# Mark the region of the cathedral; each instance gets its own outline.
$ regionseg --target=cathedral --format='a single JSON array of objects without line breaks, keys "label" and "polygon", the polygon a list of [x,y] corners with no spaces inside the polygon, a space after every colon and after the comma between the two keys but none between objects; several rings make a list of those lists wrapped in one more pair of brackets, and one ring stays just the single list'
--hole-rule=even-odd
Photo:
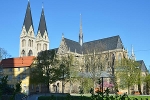
[{"label": "cathedral", "polygon": [[[120,60],[123,58],[128,58],[130,57],[131,59],[136,60],[135,57],[135,55],[132,47],[132,51],[131,56],[128,55],[128,51],[124,48],[124,46],[119,35],[109,37],[101,39],[85,42],[83,41],[84,39],[82,27],[82,17],[80,14],[80,20],[79,35],[79,40],[78,42],[67,38],[62,34],[62,37],[61,42],[58,48],[55,48],[55,51],[56,49],[58,55],[68,54],[69,53],[74,54],[79,59],[84,56],[82,55],[91,54],[95,53],[94,54],[98,55],[102,54],[103,56],[107,61],[105,61],[105,67],[112,70],[111,68],[113,65],[113,60]],[[20,46],[19,55],[20,57],[27,56],[37,56],[39,52],[46,50],[51,50],[49,47],[50,39],[49,41],[47,29],[45,16],[44,13],[44,8],[42,7],[41,15],[38,28],[36,35],[35,36],[34,29],[30,5],[30,4],[29,0],[28,3],[24,20],[20,37]],[[65,91],[67,92],[70,90],[66,88],[65,87]],[[146,71],[146,68],[144,64],[145,71]],[[56,85],[58,84],[57,82]]]}]

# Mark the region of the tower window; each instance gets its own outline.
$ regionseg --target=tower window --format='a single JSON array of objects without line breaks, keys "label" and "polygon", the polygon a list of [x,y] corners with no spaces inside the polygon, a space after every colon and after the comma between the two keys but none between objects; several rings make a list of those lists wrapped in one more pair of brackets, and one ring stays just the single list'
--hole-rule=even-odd
[{"label": "tower window", "polygon": [[24,50],[23,49],[21,55],[24,56],[26,55]]},{"label": "tower window", "polygon": [[28,56],[32,56],[33,54],[32,50],[29,50]]},{"label": "tower window", "polygon": [[47,44],[44,44],[43,46],[43,50],[47,50]]},{"label": "tower window", "polygon": [[24,38],[22,41],[22,47],[25,47],[26,44],[26,40]]}]

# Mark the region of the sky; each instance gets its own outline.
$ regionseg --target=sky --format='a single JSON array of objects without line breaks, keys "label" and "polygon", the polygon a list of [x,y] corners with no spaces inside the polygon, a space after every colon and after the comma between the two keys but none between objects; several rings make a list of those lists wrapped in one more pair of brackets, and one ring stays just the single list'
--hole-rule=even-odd
[{"label": "sky", "polygon": [[[79,34],[80,18],[80,14],[82,14],[82,19],[83,37],[84,42],[105,38],[113,36],[119,35],[122,41],[125,48],[129,51],[129,55],[131,55],[131,46],[133,45],[135,55],[137,60],[143,60],[148,69],[150,65],[150,0],[29,0],[30,3],[33,22],[35,35],[36,35],[40,19],[41,12],[43,4],[49,38],[50,40],[50,49],[57,48],[61,42],[62,32],[66,38],[71,39],[78,42]],[[19,52],[20,36],[21,32],[26,11],[28,0],[0,0],[0,47],[5,49],[13,57],[19,57]]]}]

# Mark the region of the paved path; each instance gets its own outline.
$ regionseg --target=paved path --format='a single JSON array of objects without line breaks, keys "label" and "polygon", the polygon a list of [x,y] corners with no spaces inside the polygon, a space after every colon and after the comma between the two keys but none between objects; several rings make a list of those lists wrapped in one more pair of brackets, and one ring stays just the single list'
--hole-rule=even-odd
[{"label": "paved path", "polygon": [[61,95],[65,96],[67,94],[60,94],[59,93],[57,94],[58,93],[54,94],[46,93],[48,94],[42,93],[44,94],[36,94],[30,95],[26,98],[22,99],[25,100],[38,100],[38,97],[41,96],[47,96],[54,95],[57,96],[55,95],[59,96],[63,96]]},{"label": "paved path", "polygon": [[[39,96],[45,96],[46,95],[47,96],[48,94],[33,94],[33,95],[29,95],[27,98],[25,98],[23,100],[38,100],[38,98]],[[50,95],[50,94],[49,95]]]}]

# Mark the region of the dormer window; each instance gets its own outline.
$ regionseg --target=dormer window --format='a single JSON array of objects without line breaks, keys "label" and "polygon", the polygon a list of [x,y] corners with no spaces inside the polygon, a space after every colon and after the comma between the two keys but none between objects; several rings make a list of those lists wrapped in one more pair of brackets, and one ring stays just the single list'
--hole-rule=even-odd
[{"label": "dormer window", "polygon": [[45,35],[45,39],[46,41],[46,37]]}]

